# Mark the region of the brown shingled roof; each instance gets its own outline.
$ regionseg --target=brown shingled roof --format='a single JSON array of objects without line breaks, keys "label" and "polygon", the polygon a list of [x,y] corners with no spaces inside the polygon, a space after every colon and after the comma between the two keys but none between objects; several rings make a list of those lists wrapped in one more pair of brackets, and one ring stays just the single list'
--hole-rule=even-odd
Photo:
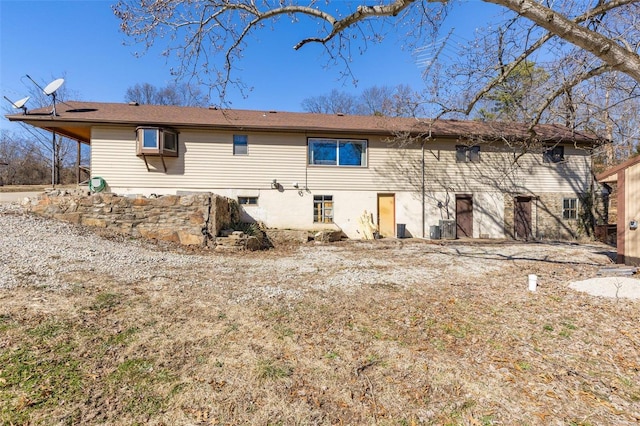
[{"label": "brown shingled roof", "polygon": [[[21,121],[40,127],[48,129],[68,127],[78,129],[86,129],[93,125],[160,125],[182,128],[231,129],[283,132],[297,131],[364,134],[392,135],[398,132],[409,132],[415,135],[431,132],[434,137],[442,136],[457,137],[482,136],[487,137],[506,136],[521,138],[527,138],[527,125],[512,123],[491,123],[476,121],[438,120],[429,125],[430,121],[426,119],[330,114],[321,114],[286,112],[205,108],[170,106],[69,101],[58,103],[56,107],[57,115],[53,118],[50,107],[31,111],[27,115],[15,114],[5,116],[11,121]],[[569,141],[588,144],[596,144],[597,138],[574,132],[565,127],[554,125],[540,125],[535,127],[537,137],[543,141]],[[78,135],[87,133],[78,131]]]}]

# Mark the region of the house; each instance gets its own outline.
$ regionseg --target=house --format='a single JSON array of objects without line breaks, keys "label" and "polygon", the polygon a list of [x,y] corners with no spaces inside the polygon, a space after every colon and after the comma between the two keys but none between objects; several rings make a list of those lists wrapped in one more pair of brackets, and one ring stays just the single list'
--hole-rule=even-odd
[{"label": "house", "polygon": [[533,136],[524,125],[450,120],[434,121],[400,118],[181,107],[71,101],[58,104],[55,116],[49,108],[6,116],[10,121],[18,121],[55,132],[91,146],[91,175],[102,178],[100,189],[119,194],[169,194],[208,191],[238,200],[246,220],[263,221],[268,227],[295,229],[341,229],[349,238],[363,238],[362,223],[365,211],[384,237],[405,236],[459,238],[573,238],[580,233],[581,203],[590,192],[592,181],[590,151],[596,139],[556,125],[538,125]]},{"label": "house", "polygon": [[617,263],[623,263],[632,266],[640,266],[640,230],[638,230],[638,221],[640,221],[640,187],[640,156],[636,156],[597,175],[598,182],[610,185],[617,184],[617,245]]}]

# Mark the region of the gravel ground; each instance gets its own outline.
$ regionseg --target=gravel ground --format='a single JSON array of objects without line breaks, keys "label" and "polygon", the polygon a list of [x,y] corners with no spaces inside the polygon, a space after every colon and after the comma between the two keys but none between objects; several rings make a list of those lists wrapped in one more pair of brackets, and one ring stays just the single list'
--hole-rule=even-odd
[{"label": "gravel ground", "polygon": [[[460,243],[434,244],[420,240],[352,241],[329,245],[305,245],[293,248],[241,254],[222,254],[130,239],[115,235],[100,235],[93,230],[41,218],[25,213],[17,204],[0,205],[1,252],[0,257],[0,288],[10,288],[18,285],[39,286],[51,289],[62,289],[83,277],[100,276],[122,283],[145,281],[180,285],[195,284],[224,288],[235,292],[236,301],[251,299],[257,296],[296,298],[307,292],[337,289],[348,292],[371,284],[407,289],[418,283],[443,281],[454,274],[479,278],[477,285],[482,286],[482,276],[498,270],[508,262],[551,259],[555,263],[596,266],[610,263],[608,247],[602,245],[491,243]],[[615,285],[602,285],[602,279],[593,279],[572,288],[583,292],[595,287],[596,295],[633,297],[637,294],[626,283],[623,294]],[[522,288],[527,289],[527,274],[537,272],[524,270],[521,277],[513,277],[516,282],[522,282]],[[228,287],[231,276],[234,281],[250,284],[236,289]],[[539,277],[538,286],[545,287],[544,278]],[[273,285],[273,277],[278,277],[278,286]]]}]

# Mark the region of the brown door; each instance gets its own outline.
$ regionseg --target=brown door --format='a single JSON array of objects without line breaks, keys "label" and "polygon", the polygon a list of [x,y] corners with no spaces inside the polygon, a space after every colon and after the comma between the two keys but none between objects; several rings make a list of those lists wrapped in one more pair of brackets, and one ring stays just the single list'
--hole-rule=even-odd
[{"label": "brown door", "polygon": [[516,197],[514,204],[514,238],[528,240],[532,237],[531,214],[531,197]]},{"label": "brown door", "polygon": [[456,196],[456,238],[473,238],[473,200],[471,195]]},{"label": "brown door", "polygon": [[395,194],[378,194],[378,226],[379,234],[384,237],[395,237]]}]

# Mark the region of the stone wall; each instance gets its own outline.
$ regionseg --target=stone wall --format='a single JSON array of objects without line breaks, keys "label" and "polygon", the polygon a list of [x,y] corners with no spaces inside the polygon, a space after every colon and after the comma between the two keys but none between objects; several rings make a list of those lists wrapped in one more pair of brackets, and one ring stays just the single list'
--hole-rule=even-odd
[{"label": "stone wall", "polygon": [[233,221],[231,203],[229,199],[210,193],[205,193],[179,196],[175,195],[165,195],[157,198],[133,197],[124,197],[106,193],[100,193],[88,196],[55,196],[43,195],[31,201],[26,205],[27,209],[38,215],[83,225],[102,228],[131,236],[175,242],[185,245],[208,245],[223,228]]}]

